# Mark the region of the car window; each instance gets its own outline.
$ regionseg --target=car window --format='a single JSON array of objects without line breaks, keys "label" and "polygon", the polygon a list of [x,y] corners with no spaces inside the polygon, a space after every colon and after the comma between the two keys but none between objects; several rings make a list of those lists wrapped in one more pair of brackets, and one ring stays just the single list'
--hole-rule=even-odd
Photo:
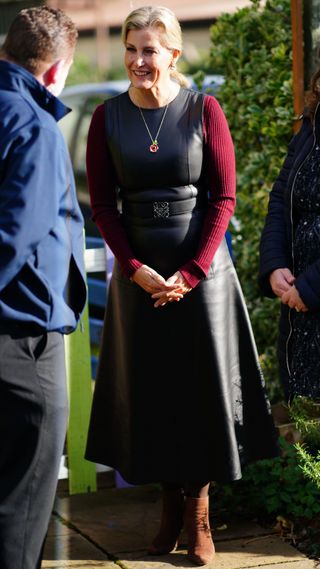
[{"label": "car window", "polygon": [[65,105],[71,109],[69,113],[58,122],[59,126],[64,136],[70,151],[70,143],[72,136],[74,130],[79,119],[79,115],[81,106],[81,100],[78,96],[74,96],[70,97],[65,98],[65,99],[61,97]]},{"label": "car window", "polygon": [[87,220],[90,211],[89,207],[90,203],[86,179],[86,151],[88,131],[93,112],[98,105],[103,103],[107,98],[114,95],[114,93],[102,92],[89,94],[84,92],[77,93],[79,94],[62,95],[61,98],[65,105],[73,110],[59,122],[59,124],[68,146],[75,176],[78,199],[87,223],[91,225],[90,221]]},{"label": "car window", "polygon": [[90,121],[95,108],[104,101],[108,96],[104,93],[97,95],[84,96],[84,95],[66,97],[62,97],[63,102],[73,110],[59,122],[60,126],[69,148],[71,158],[75,171],[83,173],[85,170],[85,156],[87,137]]},{"label": "car window", "polygon": [[74,128],[73,135],[70,141],[70,147],[71,157],[75,170],[81,174],[85,173],[85,161],[87,138],[90,122],[95,108],[105,100],[108,97],[104,94],[99,96],[92,96],[85,99],[81,108],[80,108],[78,120],[76,127]]}]

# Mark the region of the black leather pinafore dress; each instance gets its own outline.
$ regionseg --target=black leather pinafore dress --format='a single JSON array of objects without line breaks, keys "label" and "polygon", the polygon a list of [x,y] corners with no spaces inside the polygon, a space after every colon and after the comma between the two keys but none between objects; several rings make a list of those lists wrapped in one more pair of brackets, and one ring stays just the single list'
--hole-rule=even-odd
[{"label": "black leather pinafore dress", "polygon": [[[150,295],[125,277],[116,260],[110,285],[87,445],[86,458],[116,468],[128,482],[135,483],[233,480],[241,477],[241,464],[251,460],[273,456],[278,453],[276,437],[248,315],[239,283],[224,239],[214,258],[207,277],[180,301],[155,309]],[[158,139],[159,149],[156,153],[149,152],[150,139],[139,110],[131,101],[127,92],[105,102],[107,142],[113,158],[122,204],[121,218],[136,258],[154,269],[167,279],[193,256],[197,248],[207,204],[208,191],[203,160],[203,132],[202,127],[203,95],[182,87],[177,97],[169,104]],[[157,131],[165,109],[143,109],[143,115],[153,136]]]}]

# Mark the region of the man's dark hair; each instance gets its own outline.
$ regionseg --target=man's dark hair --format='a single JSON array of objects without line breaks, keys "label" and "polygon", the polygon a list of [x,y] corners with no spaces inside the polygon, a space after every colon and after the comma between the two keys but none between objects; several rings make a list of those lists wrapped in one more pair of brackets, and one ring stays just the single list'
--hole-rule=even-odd
[{"label": "man's dark hair", "polygon": [[1,50],[3,56],[7,59],[22,66],[32,73],[37,74],[41,69],[44,63],[49,63],[61,58],[65,59],[69,56],[72,56],[78,35],[78,32],[73,22],[63,11],[45,6],[40,6],[21,10],[14,19],[11,25]]}]

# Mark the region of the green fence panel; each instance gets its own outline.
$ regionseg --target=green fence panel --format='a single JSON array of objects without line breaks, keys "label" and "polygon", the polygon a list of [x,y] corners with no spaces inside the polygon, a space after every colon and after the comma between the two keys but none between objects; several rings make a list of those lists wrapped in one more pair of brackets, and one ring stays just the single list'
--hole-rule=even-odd
[{"label": "green fence panel", "polygon": [[96,491],[96,465],[84,459],[84,455],[89,421],[92,399],[91,357],[88,306],[87,304],[84,311],[81,322],[76,331],[69,335],[65,336],[66,360],[69,400],[69,421],[67,435],[67,449],[69,480],[69,494],[86,493]]}]

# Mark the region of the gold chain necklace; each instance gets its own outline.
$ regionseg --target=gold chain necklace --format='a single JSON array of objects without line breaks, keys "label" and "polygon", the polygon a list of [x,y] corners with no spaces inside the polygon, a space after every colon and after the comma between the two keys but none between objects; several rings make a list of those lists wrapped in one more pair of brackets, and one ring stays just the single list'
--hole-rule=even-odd
[{"label": "gold chain necklace", "polygon": [[158,137],[163,123],[168,109],[168,103],[167,103],[160,122],[159,127],[156,134],[154,138],[152,136],[144,116],[141,108],[139,107],[138,107],[145,126],[148,133],[151,141],[151,145],[149,147],[150,152],[155,153],[159,150]]}]

